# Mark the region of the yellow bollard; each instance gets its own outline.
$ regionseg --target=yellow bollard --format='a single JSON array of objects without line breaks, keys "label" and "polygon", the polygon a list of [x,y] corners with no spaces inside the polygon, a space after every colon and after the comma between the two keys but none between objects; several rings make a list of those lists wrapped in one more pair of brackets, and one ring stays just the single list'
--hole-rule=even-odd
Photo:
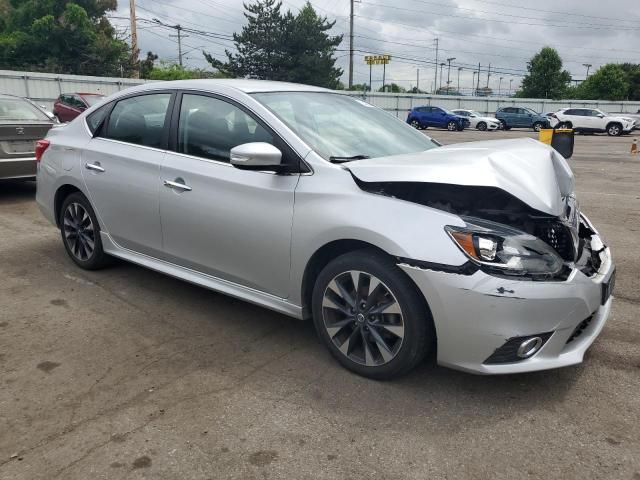
[{"label": "yellow bollard", "polygon": [[551,145],[554,131],[553,129],[541,129],[539,132],[539,141],[546,144]]}]

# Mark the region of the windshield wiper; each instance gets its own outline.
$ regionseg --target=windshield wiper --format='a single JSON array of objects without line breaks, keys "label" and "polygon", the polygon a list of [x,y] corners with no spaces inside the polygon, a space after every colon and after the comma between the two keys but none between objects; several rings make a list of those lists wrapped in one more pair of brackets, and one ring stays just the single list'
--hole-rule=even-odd
[{"label": "windshield wiper", "polygon": [[342,156],[331,156],[329,159],[330,162],[335,163],[344,163],[355,160],[367,159],[371,157],[364,155],[355,155],[353,156],[348,156],[350,157]]}]

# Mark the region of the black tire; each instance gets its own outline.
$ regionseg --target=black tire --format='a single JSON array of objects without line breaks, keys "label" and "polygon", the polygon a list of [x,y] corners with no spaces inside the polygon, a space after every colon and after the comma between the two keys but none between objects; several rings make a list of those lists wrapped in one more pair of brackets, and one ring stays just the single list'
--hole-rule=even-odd
[{"label": "black tire", "polygon": [[487,123],[482,121],[478,123],[476,127],[479,131],[486,131],[487,129]]},{"label": "black tire", "polygon": [[447,123],[447,127],[446,127],[448,131],[457,131],[459,130],[459,126],[458,123],[452,120]]},{"label": "black tire", "polygon": [[[413,283],[397,266],[391,258],[372,250],[360,250],[342,255],[330,262],[319,274],[314,285],[312,300],[313,321],[319,337],[336,360],[347,369],[359,375],[378,380],[390,380],[406,373],[420,363],[428,352],[435,339],[433,323],[429,310],[424,299]],[[347,321],[341,333],[330,336],[324,315],[345,315],[344,311],[323,305],[330,283],[354,271],[369,278],[376,277],[396,302],[400,309],[400,317],[404,328],[402,338],[392,358],[384,363],[376,365],[366,365],[349,357],[350,346],[346,348],[347,353],[343,353],[333,339],[337,339],[340,334],[350,338],[355,332],[355,342],[364,350],[366,337],[370,339],[369,345],[376,345],[375,350],[379,357],[382,353],[382,349],[372,342],[373,334],[369,329],[379,332],[380,324],[368,317],[367,324],[355,322],[356,315],[353,310],[339,321]],[[361,285],[355,304],[362,300],[363,288],[367,288],[367,297],[369,287]],[[385,295],[382,300],[391,298]]]},{"label": "black tire", "polygon": [[534,122],[532,126],[532,129],[537,132],[544,128],[544,124],[541,122]]},{"label": "black tire", "polygon": [[413,119],[412,121],[411,119],[410,125],[414,128],[418,130],[419,130],[422,128],[419,121],[417,119]]},{"label": "black tire", "polygon": [[501,125],[502,123],[503,130],[507,131],[511,129],[511,127],[507,125],[507,124],[504,120],[500,120]]},{"label": "black tire", "polygon": [[607,125],[606,130],[608,135],[611,136],[618,136],[622,135],[623,131],[622,125],[619,123],[614,122]]},{"label": "black tire", "polygon": [[[62,240],[67,253],[76,264],[83,269],[90,270],[96,270],[104,267],[111,263],[112,258],[104,252],[100,235],[100,229],[98,221],[94,211],[88,199],[81,192],[74,192],[66,197],[61,206],[59,213],[59,222]],[[80,234],[77,233],[77,229],[73,228],[70,216],[73,210],[80,210],[73,205],[79,205],[86,213],[90,220],[90,229],[83,226]],[[93,242],[93,248],[90,255],[85,247],[74,248],[74,238],[81,234],[84,238],[90,238]]]},{"label": "black tire", "polygon": [[572,128],[572,124],[569,122],[560,122],[556,127],[556,129],[570,129]]}]

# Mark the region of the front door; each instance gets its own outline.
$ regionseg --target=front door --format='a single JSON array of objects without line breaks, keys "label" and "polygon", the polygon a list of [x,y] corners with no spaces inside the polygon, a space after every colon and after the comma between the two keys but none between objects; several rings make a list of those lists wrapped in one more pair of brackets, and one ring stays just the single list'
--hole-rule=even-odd
[{"label": "front door", "polygon": [[158,257],[162,254],[161,244],[162,238],[160,225],[158,192],[159,188],[160,166],[166,151],[164,145],[166,141],[164,129],[172,93],[154,93],[129,97],[117,102],[99,135],[91,140],[82,152],[82,171],[92,205],[97,214],[103,231],[108,232],[116,243],[130,250]]},{"label": "front door", "polygon": [[240,170],[229,164],[230,148],[241,144],[255,142],[268,142],[280,147],[273,135],[247,112],[237,105],[214,96],[186,93],[182,95],[175,135],[175,152],[168,152],[161,171],[160,211],[162,223],[165,258],[173,263],[283,298],[289,295],[290,248],[295,188],[300,175],[279,175],[268,172]]}]

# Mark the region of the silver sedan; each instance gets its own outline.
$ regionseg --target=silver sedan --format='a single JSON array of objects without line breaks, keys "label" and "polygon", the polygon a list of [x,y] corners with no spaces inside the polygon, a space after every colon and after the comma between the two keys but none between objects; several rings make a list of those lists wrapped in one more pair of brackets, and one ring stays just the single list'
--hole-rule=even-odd
[{"label": "silver sedan", "polygon": [[197,80],[147,84],[119,92],[48,135],[39,154],[37,201],[44,215],[60,229],[62,244],[79,268],[98,269],[115,256],[300,319],[312,319],[322,341],[341,364],[359,374],[379,379],[395,377],[413,368],[436,346],[438,363],[477,373],[510,373],[546,369],[579,363],[603,327],[611,308],[614,268],[609,249],[579,209],[568,164],[554,149],[530,139],[500,140],[443,147],[396,118],[358,99],[320,88],[283,83],[245,80]]}]

